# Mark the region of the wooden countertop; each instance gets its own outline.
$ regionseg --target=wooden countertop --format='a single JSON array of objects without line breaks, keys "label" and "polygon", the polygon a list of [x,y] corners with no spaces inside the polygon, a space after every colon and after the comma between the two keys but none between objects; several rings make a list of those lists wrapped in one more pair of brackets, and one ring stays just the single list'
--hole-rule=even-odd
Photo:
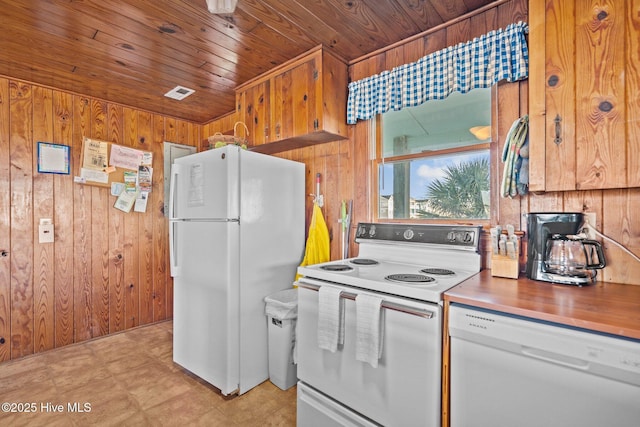
[{"label": "wooden countertop", "polygon": [[554,284],[546,282],[534,281],[522,277],[516,280],[491,276],[490,270],[485,270],[446,292],[445,301],[465,304],[522,316],[588,329],[640,340],[640,286],[598,282],[593,285],[581,287]]}]

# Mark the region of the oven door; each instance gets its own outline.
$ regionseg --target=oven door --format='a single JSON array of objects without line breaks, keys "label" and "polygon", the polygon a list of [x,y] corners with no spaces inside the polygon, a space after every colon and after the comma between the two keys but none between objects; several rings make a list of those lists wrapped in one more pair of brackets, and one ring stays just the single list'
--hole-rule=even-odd
[{"label": "oven door", "polygon": [[[318,289],[324,282],[304,277],[299,281],[297,339],[298,379],[336,401],[367,418],[383,425],[422,426],[440,426],[441,396],[441,345],[442,311],[439,305],[378,294],[384,298],[383,348],[381,357],[377,368],[356,360],[356,310],[354,298],[359,292],[372,293],[348,287],[344,288],[345,331],[344,344],[334,353],[319,348],[317,342],[318,314]],[[298,419],[299,425],[308,425],[304,420]]]},{"label": "oven door", "polygon": [[379,425],[369,420],[354,412],[323,394],[306,385],[307,384],[298,381],[297,388],[297,425],[307,427],[340,427],[344,426],[353,427],[379,427]]}]

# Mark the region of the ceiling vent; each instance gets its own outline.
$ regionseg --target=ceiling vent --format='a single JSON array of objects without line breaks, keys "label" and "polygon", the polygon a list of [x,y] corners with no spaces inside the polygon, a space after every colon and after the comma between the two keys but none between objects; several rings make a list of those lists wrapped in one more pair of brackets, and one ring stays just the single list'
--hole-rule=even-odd
[{"label": "ceiling vent", "polygon": [[206,0],[207,6],[210,13],[215,14],[230,14],[234,12],[237,4],[237,0]]},{"label": "ceiling vent", "polygon": [[176,86],[175,88],[164,94],[164,96],[174,99],[178,100],[182,100],[195,92],[195,90],[180,86]]}]

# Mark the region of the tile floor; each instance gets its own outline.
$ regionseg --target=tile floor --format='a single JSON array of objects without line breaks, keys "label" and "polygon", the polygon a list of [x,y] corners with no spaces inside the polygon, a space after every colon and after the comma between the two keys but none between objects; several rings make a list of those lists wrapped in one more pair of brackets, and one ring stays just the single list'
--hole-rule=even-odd
[{"label": "tile floor", "polygon": [[[168,321],[57,349],[0,364],[0,401],[3,405],[0,415],[0,425],[23,426],[206,426],[295,426],[296,406],[296,387],[283,391],[267,381],[241,396],[225,397],[215,388],[177,366],[172,362],[172,323]],[[9,408],[23,412],[5,412],[5,402],[14,404]]]}]

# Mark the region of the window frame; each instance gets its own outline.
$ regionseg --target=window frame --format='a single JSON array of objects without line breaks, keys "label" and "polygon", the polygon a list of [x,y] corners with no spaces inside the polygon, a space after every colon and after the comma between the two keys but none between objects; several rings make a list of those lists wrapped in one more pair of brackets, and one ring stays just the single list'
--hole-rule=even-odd
[{"label": "window frame", "polygon": [[[497,199],[494,194],[498,189],[495,184],[496,180],[494,176],[497,171],[493,168],[496,142],[496,110],[495,106],[496,92],[496,84],[491,89],[490,103],[492,112],[491,117],[491,136],[488,141],[481,142],[472,145],[432,151],[386,157],[382,158],[382,121],[381,114],[376,115],[371,121],[372,147],[372,154],[370,172],[370,181],[374,196],[371,202],[371,217],[374,222],[401,223],[430,224],[451,224],[480,225],[486,228],[490,226],[491,218]],[[489,153],[490,181],[490,195],[489,218],[483,219],[462,218],[458,219],[440,219],[430,218],[426,219],[404,218],[379,218],[380,201],[379,186],[379,168],[381,164],[402,161],[408,161],[443,155],[469,152],[487,149]]]}]

